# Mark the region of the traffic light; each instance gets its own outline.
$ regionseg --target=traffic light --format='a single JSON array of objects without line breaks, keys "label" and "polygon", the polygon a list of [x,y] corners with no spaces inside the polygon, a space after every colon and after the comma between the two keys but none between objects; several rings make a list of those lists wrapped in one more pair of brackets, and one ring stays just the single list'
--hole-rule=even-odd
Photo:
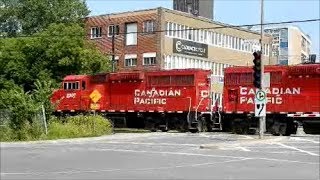
[{"label": "traffic light", "polygon": [[256,88],[261,88],[261,52],[259,51],[253,53],[254,58],[253,63],[254,63],[253,70],[254,70],[253,77],[254,78],[253,83]]}]

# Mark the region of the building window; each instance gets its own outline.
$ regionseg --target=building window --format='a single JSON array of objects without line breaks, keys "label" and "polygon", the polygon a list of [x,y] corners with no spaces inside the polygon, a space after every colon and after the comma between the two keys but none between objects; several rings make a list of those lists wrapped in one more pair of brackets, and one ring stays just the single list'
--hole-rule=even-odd
[{"label": "building window", "polygon": [[127,24],[126,25],[126,45],[137,45],[137,23],[129,23]]},{"label": "building window", "polygon": [[108,28],[108,35],[109,37],[113,35],[114,32],[114,35],[119,35],[119,25],[110,25]]},{"label": "building window", "polygon": [[143,26],[143,32],[147,33],[151,33],[155,31],[155,25],[154,21],[150,20],[146,21],[144,21]]},{"label": "building window", "polygon": [[173,27],[171,21],[168,25],[168,29],[169,31],[168,35],[171,36],[172,36],[173,33],[172,28]]},{"label": "building window", "polygon": [[125,67],[134,66],[138,65],[137,64],[137,58],[131,58],[129,59],[125,59]]},{"label": "building window", "polygon": [[187,6],[187,12],[192,14],[192,4],[188,3]]},{"label": "building window", "polygon": [[156,63],[156,57],[144,57],[143,65],[155,65]]},{"label": "building window", "polygon": [[190,27],[187,27],[188,31],[187,29],[187,38],[188,40],[192,40],[192,31]]},{"label": "building window", "polygon": [[173,37],[176,37],[176,32],[177,34],[176,29],[176,23],[173,23],[172,26],[173,33]]},{"label": "building window", "polygon": [[98,38],[100,38],[102,35],[102,28],[100,27],[92,27],[91,30],[91,39]]},{"label": "building window", "polygon": [[155,65],[156,63],[156,53],[144,53],[143,56],[143,65]]}]

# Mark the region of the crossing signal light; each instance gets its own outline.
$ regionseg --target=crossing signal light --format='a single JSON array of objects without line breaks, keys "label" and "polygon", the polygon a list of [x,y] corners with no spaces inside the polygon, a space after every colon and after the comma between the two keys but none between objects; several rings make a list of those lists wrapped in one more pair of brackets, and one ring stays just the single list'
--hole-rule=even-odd
[{"label": "crossing signal light", "polygon": [[253,63],[254,63],[253,70],[254,70],[253,77],[254,78],[253,83],[255,87],[260,89],[261,87],[261,52],[259,51],[253,53],[254,58]]}]

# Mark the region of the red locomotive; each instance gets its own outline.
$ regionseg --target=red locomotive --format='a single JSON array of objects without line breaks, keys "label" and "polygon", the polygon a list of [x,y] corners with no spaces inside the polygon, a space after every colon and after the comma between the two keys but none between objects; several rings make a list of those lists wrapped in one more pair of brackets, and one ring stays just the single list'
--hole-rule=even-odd
[{"label": "red locomotive", "polygon": [[56,112],[63,113],[76,113],[93,111],[102,113],[117,122],[122,119],[126,126],[131,127],[145,127],[153,130],[160,129],[165,132],[170,128],[185,130],[197,131],[198,123],[197,119],[205,119],[202,117],[206,117],[207,121],[211,121],[210,117],[211,113],[211,102],[209,97],[210,91],[210,71],[195,69],[177,70],[123,72],[101,74],[95,75],[70,75],[64,78],[61,89],[55,91],[51,99],[52,103],[56,104]]},{"label": "red locomotive", "polygon": [[[320,133],[320,64],[300,64],[302,65],[284,66],[265,66],[265,73],[270,74],[270,87],[265,89],[267,97],[267,117],[266,115],[267,131],[268,131],[275,135],[288,135],[294,133],[296,130],[296,122],[300,122],[303,123],[304,131],[307,133]],[[225,76],[223,98],[223,108],[221,112],[222,117],[220,120],[226,129],[231,128],[239,133],[245,133],[252,127],[256,127],[257,121],[254,117],[254,98],[257,89],[253,85],[253,71],[251,67],[234,67],[225,69]]]}]

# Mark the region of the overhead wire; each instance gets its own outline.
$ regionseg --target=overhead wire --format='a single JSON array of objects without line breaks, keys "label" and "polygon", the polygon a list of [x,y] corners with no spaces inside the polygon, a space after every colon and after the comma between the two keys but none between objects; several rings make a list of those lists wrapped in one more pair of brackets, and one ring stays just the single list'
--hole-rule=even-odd
[{"label": "overhead wire", "polygon": [[[252,27],[255,26],[261,26],[261,24],[254,24],[234,25],[224,25],[216,24],[221,26],[217,27],[195,28],[180,29],[172,30],[168,29],[164,30],[155,30],[151,32],[140,31],[130,32],[120,32],[115,35],[137,34],[158,33],[165,32],[174,32],[185,31],[204,30],[213,30],[217,29],[234,28]],[[307,19],[305,20],[298,20],[286,21],[278,22],[264,23],[262,24],[263,26],[272,25],[291,24],[296,23],[303,23],[320,21],[320,19]],[[47,37],[44,35],[38,35],[32,34],[34,35],[17,35],[13,37],[8,36],[6,35],[0,36],[0,37],[5,38],[10,38],[29,37]],[[86,35],[47,35],[50,37],[56,37],[71,36],[69,37],[76,36],[83,36],[85,37],[93,35],[93,33],[86,33]],[[105,33],[99,33],[99,35],[110,35],[109,33],[103,34]],[[248,29],[243,29],[246,30]]]}]

